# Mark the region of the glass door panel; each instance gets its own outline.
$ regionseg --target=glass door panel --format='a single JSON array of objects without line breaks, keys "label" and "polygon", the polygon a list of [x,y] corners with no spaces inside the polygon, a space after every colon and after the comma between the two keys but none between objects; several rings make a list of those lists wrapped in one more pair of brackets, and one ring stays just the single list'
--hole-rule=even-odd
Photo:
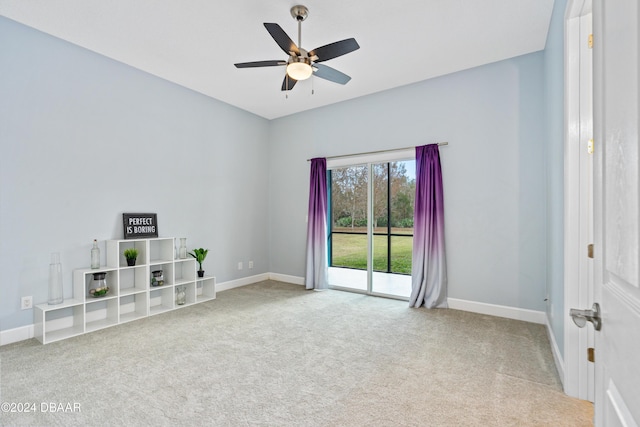
[{"label": "glass door panel", "polygon": [[[415,197],[415,161],[408,161],[373,164],[373,209],[376,222],[373,232],[373,254],[374,260],[371,289],[372,293],[408,298],[411,291],[411,272],[413,233],[413,201]],[[383,261],[377,259],[385,257]]]},{"label": "glass door panel", "polygon": [[367,222],[368,190],[368,166],[353,166],[330,170],[330,201],[329,262],[329,282],[331,286],[367,292],[368,246]]}]

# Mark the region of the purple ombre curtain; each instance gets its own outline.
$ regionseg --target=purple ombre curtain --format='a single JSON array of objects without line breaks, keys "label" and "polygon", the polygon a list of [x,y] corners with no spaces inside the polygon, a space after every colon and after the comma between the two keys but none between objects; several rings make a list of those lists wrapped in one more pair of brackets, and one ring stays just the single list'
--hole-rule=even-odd
[{"label": "purple ombre curtain", "polygon": [[410,307],[447,308],[447,282],[444,233],[444,215],[442,177],[438,146],[437,144],[416,147],[416,191],[414,209],[414,232],[412,266],[412,290],[410,298]]},{"label": "purple ombre curtain", "polygon": [[326,158],[313,158],[311,162],[310,182],[308,216],[307,233],[306,260],[306,274],[305,281],[306,289],[328,289],[328,283],[327,278],[328,274],[327,253],[327,193]]}]

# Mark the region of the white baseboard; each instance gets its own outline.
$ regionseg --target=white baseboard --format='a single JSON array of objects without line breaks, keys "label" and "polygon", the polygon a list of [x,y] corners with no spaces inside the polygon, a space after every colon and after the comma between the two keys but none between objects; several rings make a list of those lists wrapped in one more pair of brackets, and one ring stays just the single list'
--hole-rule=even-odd
[{"label": "white baseboard", "polygon": [[269,279],[282,282],[304,286],[305,282],[305,280],[303,277],[287,275],[275,273],[269,273]]},{"label": "white baseboard", "polygon": [[546,321],[547,332],[548,338],[551,344],[551,348],[556,368],[561,382],[564,386],[565,375],[564,370],[564,363],[563,358],[552,330],[548,317],[547,316]]},{"label": "white baseboard", "polygon": [[220,283],[216,283],[216,292],[221,292],[227,290],[236,288],[256,283],[263,281],[268,280],[270,276],[269,273],[260,274],[243,278]]},{"label": "white baseboard", "polygon": [[452,298],[448,298],[448,302],[449,308],[454,309],[506,318],[540,324],[546,324],[546,316],[545,312],[519,308],[484,303],[458,299]]},{"label": "white baseboard", "polygon": [[216,292],[219,292],[256,283],[267,280],[272,280],[299,285],[304,285],[305,278],[301,277],[276,273],[264,273],[257,275],[248,277],[231,281],[216,284]]},{"label": "white baseboard", "polygon": [[7,330],[0,331],[0,346],[8,344],[33,338],[34,336],[34,325],[33,324]]}]

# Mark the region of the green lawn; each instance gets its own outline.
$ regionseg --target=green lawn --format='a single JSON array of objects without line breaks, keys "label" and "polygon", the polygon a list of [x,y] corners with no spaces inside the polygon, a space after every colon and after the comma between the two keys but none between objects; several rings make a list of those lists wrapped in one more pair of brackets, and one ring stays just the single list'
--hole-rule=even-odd
[{"label": "green lawn", "polygon": [[[349,267],[366,270],[367,266],[367,238],[366,234],[333,234],[333,243],[332,248],[333,266]],[[396,236],[392,236],[391,244],[392,248],[391,271],[395,273],[411,274],[412,248],[413,240],[413,236],[402,237]],[[387,237],[374,235],[373,244],[373,269],[376,271],[387,271]]]}]

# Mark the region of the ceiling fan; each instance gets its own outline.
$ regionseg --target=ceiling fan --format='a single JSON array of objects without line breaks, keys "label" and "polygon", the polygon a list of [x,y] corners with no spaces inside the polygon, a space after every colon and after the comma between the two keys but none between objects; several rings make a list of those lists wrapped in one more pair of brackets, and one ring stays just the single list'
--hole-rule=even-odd
[{"label": "ceiling fan", "polygon": [[291,8],[291,14],[298,23],[298,44],[297,46],[277,23],[264,23],[265,27],[276,42],[289,56],[288,60],[273,60],[239,63],[233,64],[238,68],[247,68],[277,66],[286,66],[286,73],[281,90],[288,91],[292,89],[298,81],[309,78],[312,74],[323,79],[345,85],[351,77],[335,69],[319,63],[338,57],[359,49],[359,45],[354,38],[342,40],[307,51],[301,47],[301,25],[308,15],[308,8],[302,5],[298,5]]}]

